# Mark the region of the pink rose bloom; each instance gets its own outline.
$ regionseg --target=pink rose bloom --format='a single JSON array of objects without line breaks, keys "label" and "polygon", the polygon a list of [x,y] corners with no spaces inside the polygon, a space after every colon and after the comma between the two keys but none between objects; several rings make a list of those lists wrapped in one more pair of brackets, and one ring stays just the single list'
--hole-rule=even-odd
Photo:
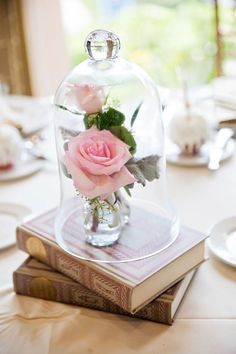
[{"label": "pink rose bloom", "polygon": [[130,184],[137,181],[124,165],[132,156],[129,151],[129,146],[116,137],[109,130],[102,130],[100,131],[96,128],[93,127],[79,134],[79,135],[71,138],[68,144],[68,151],[65,152],[65,164],[69,173],[71,174],[76,189],[85,196],[91,199],[99,196],[104,199],[109,195],[125,185]]},{"label": "pink rose bloom", "polygon": [[105,102],[105,96],[103,88],[99,86],[97,86],[86,84],[75,84],[69,94],[75,101],[75,103],[78,107],[80,110],[84,111],[89,114],[96,113],[100,111],[101,111],[102,107]]}]

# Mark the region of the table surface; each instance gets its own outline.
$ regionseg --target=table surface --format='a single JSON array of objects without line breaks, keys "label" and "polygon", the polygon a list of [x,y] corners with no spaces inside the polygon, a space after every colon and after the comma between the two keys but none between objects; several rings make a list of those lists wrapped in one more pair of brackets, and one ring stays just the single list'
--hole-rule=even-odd
[{"label": "table surface", "polygon": [[[96,311],[88,309],[14,295],[12,283],[12,273],[26,257],[24,253],[13,247],[0,252],[0,354],[16,354],[20,352],[26,354],[58,354],[62,353],[73,354],[81,353],[86,354],[129,354],[133,353],[148,354],[196,354],[200,353],[213,354],[236,354],[236,269],[222,263],[211,256],[199,269],[178,311],[174,324],[169,326],[159,324]],[[187,168],[167,165],[167,186],[172,199],[179,212],[182,223],[207,233],[210,226],[222,219],[236,213],[236,155],[229,160],[225,162],[218,172],[210,172],[204,167]],[[32,176],[15,181],[0,184],[0,202],[12,202],[26,205],[34,212],[40,212],[45,210],[45,204],[49,208],[58,204],[59,198],[59,182],[56,163],[46,163],[44,169]],[[145,192],[150,200],[155,200],[155,194],[152,188],[146,187]]]}]

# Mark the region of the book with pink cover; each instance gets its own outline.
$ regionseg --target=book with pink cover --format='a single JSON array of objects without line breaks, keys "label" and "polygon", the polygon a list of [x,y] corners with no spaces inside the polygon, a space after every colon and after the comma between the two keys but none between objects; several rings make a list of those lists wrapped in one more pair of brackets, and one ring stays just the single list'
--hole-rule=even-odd
[{"label": "book with pink cover", "polygon": [[[144,306],[180,279],[191,270],[197,267],[204,259],[204,242],[206,235],[193,230],[186,227],[182,227],[179,235],[175,242],[165,250],[155,256],[142,260],[123,263],[97,263],[85,261],[74,257],[70,255],[60,248],[55,241],[54,232],[54,223],[56,210],[52,210],[36,217],[24,223],[18,227],[17,234],[17,241],[19,248],[25,251],[35,258],[41,261],[85,286],[129,312],[134,313]],[[149,212],[143,215],[144,211],[140,208],[136,208],[131,210],[134,218],[141,218],[143,222],[137,230],[135,234],[127,235],[126,239],[127,244],[119,243],[111,247],[107,247],[99,252],[107,252],[112,259],[119,259],[119,255],[125,252],[130,253],[135,249],[136,254],[138,248],[147,247],[152,247],[151,243],[145,244],[145,232],[155,232],[155,226],[157,222],[163,226],[163,233],[166,232],[166,224],[163,219],[159,220],[156,215]],[[89,252],[89,248],[93,248],[80,238],[78,231],[77,219],[71,221],[67,226],[67,230],[71,247],[79,247],[85,252]]]},{"label": "book with pink cover", "polygon": [[127,315],[133,317],[171,325],[177,310],[191,281],[195,271],[188,273],[185,277],[143,308],[133,315],[123,309],[86,288],[84,286],[57,272],[48,266],[30,257],[28,257],[24,263],[13,273],[13,278],[15,293],[37,298],[85,307],[97,310],[104,311],[121,315]]}]

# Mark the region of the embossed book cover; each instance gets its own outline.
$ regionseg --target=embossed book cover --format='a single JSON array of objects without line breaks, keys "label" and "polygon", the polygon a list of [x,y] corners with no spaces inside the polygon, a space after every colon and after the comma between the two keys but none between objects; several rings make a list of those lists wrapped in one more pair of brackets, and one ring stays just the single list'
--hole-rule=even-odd
[{"label": "embossed book cover", "polygon": [[183,298],[194,274],[194,271],[189,272],[185,277],[143,308],[133,315],[106,299],[60,273],[56,272],[48,266],[30,257],[28,257],[24,263],[13,273],[14,288],[16,293],[37,298],[85,307],[97,310],[104,311],[121,315],[126,315],[138,318],[171,325],[179,305]]},{"label": "embossed book cover", "polygon": [[[155,256],[141,260],[122,263],[94,263],[75,258],[59,247],[55,241],[54,230],[55,210],[51,210],[24,223],[17,229],[17,240],[19,248],[25,251],[32,256],[80,283],[129,312],[134,313],[144,306],[180,279],[191,270],[197,267],[204,259],[204,242],[206,235],[182,226],[180,233],[176,241],[169,247]],[[131,222],[138,228],[132,228],[133,232],[123,238],[115,245],[98,249],[98,252],[104,252],[112,260],[119,260],[125,252],[131,253],[140,249],[154,246],[150,242],[150,233],[153,233],[153,242],[157,242],[155,231],[157,223],[162,226],[163,235],[167,231],[164,219],[158,218],[156,214],[147,211],[144,218],[143,209],[137,207],[133,210]],[[67,225],[68,241],[72,249],[77,247],[85,254],[90,251],[91,246],[84,241],[83,232],[78,232],[77,218],[69,220]],[[145,241],[145,235],[148,231],[149,241]]]}]

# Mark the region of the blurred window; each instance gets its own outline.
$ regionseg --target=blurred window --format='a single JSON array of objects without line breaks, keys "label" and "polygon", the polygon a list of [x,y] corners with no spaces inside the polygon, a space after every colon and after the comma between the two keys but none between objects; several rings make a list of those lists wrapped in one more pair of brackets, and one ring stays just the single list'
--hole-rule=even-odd
[{"label": "blurred window", "polygon": [[[121,51],[122,56],[139,64],[161,85],[174,86],[179,83],[176,68],[181,67],[186,67],[193,81],[201,83],[209,81],[216,73],[216,57],[217,49],[214,0],[156,0],[151,1],[131,0],[61,0],[64,27],[72,65],[76,65],[87,57],[82,46],[88,32],[97,28],[104,28],[116,32],[120,38],[122,46]],[[232,7],[232,1],[223,1],[223,16],[227,23]],[[230,43],[226,46],[232,47]]]}]

